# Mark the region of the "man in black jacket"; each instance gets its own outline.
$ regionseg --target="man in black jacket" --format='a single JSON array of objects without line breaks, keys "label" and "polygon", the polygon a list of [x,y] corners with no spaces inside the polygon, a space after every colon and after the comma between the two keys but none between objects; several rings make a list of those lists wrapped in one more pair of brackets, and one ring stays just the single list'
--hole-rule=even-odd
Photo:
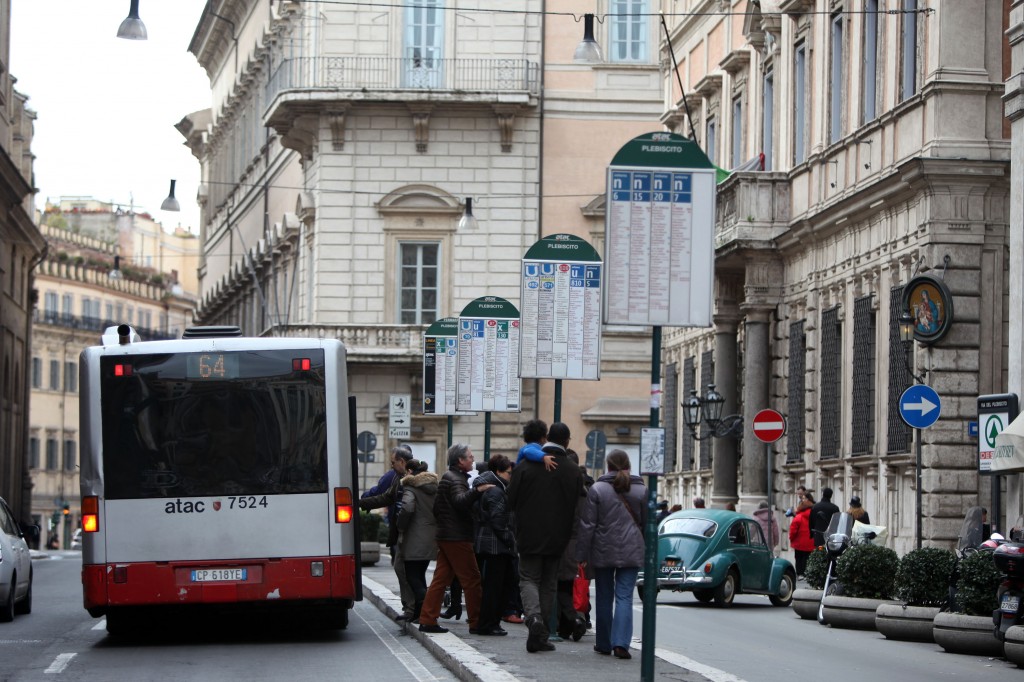
[{"label": "man in black jacket", "polygon": [[822,499],[812,507],[810,515],[810,529],[816,546],[820,546],[824,545],[826,534],[833,514],[837,513],[841,510],[832,501],[833,492],[831,488],[826,487],[822,489]]},{"label": "man in black jacket", "polygon": [[509,490],[508,502],[516,517],[516,540],[519,552],[520,590],[529,633],[526,646],[528,652],[550,651],[556,648],[549,641],[548,625],[556,597],[558,570],[562,555],[570,539],[576,520],[577,503],[583,491],[583,480],[580,468],[567,457],[566,452],[570,438],[569,428],[563,423],[551,424],[543,451],[553,456],[557,467],[548,472],[543,463],[525,460],[515,467]]}]

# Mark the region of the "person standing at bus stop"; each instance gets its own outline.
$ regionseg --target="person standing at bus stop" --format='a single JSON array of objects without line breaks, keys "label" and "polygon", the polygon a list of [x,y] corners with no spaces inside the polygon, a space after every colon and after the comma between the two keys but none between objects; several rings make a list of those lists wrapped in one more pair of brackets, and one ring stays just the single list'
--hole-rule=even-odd
[{"label": "person standing at bus stop", "polygon": [[380,478],[377,484],[362,494],[359,504],[360,509],[366,511],[386,507],[387,511],[386,517],[389,525],[387,545],[390,549],[392,564],[399,582],[403,613],[398,619],[410,619],[415,610],[416,598],[413,590],[407,579],[405,562],[399,541],[399,530],[397,522],[402,500],[401,480],[407,473],[407,464],[413,457],[411,450],[403,446],[392,448],[391,455],[392,467]]},{"label": "person standing at bus stop", "polygon": [[461,443],[450,447],[448,451],[449,468],[440,479],[434,505],[438,551],[434,574],[420,613],[419,631],[430,633],[444,633],[449,631],[437,623],[440,613],[445,589],[456,575],[462,585],[468,614],[467,622],[471,630],[477,629],[482,594],[480,573],[473,545],[474,535],[473,505],[493,484],[480,485],[471,490],[468,486],[468,473],[474,464],[474,456],[469,446]]}]

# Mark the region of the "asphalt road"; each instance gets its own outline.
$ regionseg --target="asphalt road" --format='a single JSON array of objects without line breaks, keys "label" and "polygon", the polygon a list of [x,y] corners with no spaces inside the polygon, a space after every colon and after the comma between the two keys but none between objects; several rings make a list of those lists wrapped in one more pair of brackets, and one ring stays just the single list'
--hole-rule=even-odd
[{"label": "asphalt road", "polygon": [[[1003,660],[946,653],[936,644],[889,641],[877,632],[835,629],[796,617],[791,608],[772,607],[766,597],[738,596],[731,610],[698,603],[690,594],[660,592],[657,614],[657,646],[692,662],[701,673],[715,682],[792,682],[800,680],[827,680],[831,682],[867,682],[889,680],[932,682],[936,680],[993,680],[1024,679],[1021,669]],[[641,635],[640,610],[635,615],[634,636]]]},{"label": "asphalt road", "polygon": [[189,627],[176,624],[159,635],[125,641],[107,636],[104,619],[94,619],[82,608],[81,557],[76,552],[53,552],[53,558],[34,561],[35,572],[33,613],[0,625],[0,681],[125,680],[329,680],[348,679],[381,682],[389,680],[412,680],[418,682],[456,679],[415,640],[399,633],[394,624],[366,601],[358,603],[344,632],[318,632],[281,628],[273,629],[231,619]]}]

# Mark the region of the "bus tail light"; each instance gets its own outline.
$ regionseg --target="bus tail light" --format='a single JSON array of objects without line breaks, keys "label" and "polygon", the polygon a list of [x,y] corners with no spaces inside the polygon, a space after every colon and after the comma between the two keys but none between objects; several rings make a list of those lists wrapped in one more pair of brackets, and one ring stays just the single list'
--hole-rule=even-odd
[{"label": "bus tail light", "polygon": [[93,533],[99,531],[98,502],[98,496],[87,496],[82,499],[82,527],[84,532],[89,533]]},{"label": "bus tail light", "polygon": [[346,487],[344,488],[334,488],[335,510],[335,523],[350,523],[353,517],[353,511],[352,494],[350,489]]}]

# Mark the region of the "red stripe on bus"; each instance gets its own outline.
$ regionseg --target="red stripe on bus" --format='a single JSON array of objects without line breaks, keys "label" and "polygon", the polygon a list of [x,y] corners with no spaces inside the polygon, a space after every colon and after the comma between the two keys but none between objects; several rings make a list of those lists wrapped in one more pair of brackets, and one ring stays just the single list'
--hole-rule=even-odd
[{"label": "red stripe on bus", "polygon": [[[265,602],[281,602],[326,599],[356,599],[355,556],[290,558],[277,560],[222,560],[155,563],[151,562],[123,563],[104,565],[86,565],[83,569],[86,608],[113,606]],[[245,582],[191,582],[191,571],[204,568],[246,568],[247,576]],[[127,582],[115,584],[112,571],[114,565],[127,567]],[[324,575],[318,578],[311,575],[310,564],[316,561],[324,562]]]}]

